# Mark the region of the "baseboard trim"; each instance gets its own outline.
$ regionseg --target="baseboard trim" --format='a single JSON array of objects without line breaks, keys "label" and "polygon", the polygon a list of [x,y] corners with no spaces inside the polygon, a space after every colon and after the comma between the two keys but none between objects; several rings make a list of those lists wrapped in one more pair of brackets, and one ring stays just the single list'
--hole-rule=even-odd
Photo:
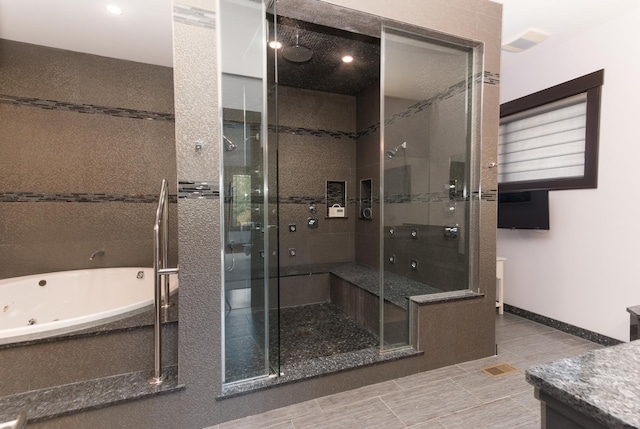
[{"label": "baseboard trim", "polygon": [[624,342],[619,340],[588,330],[535,313],[504,303],[504,311],[544,325],[552,327],[559,330],[604,346],[611,346],[621,344]]}]

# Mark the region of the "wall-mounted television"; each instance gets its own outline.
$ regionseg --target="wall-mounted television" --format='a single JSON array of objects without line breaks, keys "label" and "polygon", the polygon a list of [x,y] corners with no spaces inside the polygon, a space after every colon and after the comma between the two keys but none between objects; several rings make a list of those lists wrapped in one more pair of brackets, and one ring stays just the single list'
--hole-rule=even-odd
[{"label": "wall-mounted television", "polygon": [[538,191],[508,192],[499,193],[498,198],[498,228],[517,229],[532,229],[549,230],[549,203],[547,190],[542,190]]}]

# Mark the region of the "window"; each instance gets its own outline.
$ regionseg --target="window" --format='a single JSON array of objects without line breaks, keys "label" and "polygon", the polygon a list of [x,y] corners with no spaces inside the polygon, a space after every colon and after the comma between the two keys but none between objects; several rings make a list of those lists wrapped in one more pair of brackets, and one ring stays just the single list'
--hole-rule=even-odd
[{"label": "window", "polygon": [[500,191],[518,191],[544,189],[551,190],[591,188],[597,188],[598,143],[599,127],[600,95],[604,76],[604,69],[559,85],[501,105],[498,161],[499,169],[498,179]]}]

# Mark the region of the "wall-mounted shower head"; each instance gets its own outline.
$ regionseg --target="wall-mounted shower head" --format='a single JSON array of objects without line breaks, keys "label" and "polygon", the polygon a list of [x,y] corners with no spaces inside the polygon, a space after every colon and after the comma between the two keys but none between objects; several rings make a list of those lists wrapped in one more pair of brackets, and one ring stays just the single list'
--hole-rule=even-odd
[{"label": "wall-mounted shower head", "polygon": [[223,139],[225,143],[225,151],[232,151],[236,149],[237,147],[237,145],[230,140],[230,139],[223,135]]},{"label": "wall-mounted shower head", "polygon": [[405,151],[407,147],[407,143],[406,141],[404,142],[392,149],[387,151],[386,154],[387,158],[391,159],[395,157],[399,149],[404,149]]},{"label": "wall-mounted shower head", "polygon": [[258,131],[255,135],[251,135],[245,138],[245,142],[246,142],[252,139],[260,140],[260,134]]}]

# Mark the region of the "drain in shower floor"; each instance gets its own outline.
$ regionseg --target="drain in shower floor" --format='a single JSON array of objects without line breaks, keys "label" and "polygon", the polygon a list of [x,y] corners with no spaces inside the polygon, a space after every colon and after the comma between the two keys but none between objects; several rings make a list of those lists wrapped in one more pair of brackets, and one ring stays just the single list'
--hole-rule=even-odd
[{"label": "drain in shower floor", "polygon": [[509,364],[504,363],[502,364],[495,365],[488,367],[482,368],[482,372],[483,371],[489,374],[494,377],[499,377],[517,371],[517,369]]}]

